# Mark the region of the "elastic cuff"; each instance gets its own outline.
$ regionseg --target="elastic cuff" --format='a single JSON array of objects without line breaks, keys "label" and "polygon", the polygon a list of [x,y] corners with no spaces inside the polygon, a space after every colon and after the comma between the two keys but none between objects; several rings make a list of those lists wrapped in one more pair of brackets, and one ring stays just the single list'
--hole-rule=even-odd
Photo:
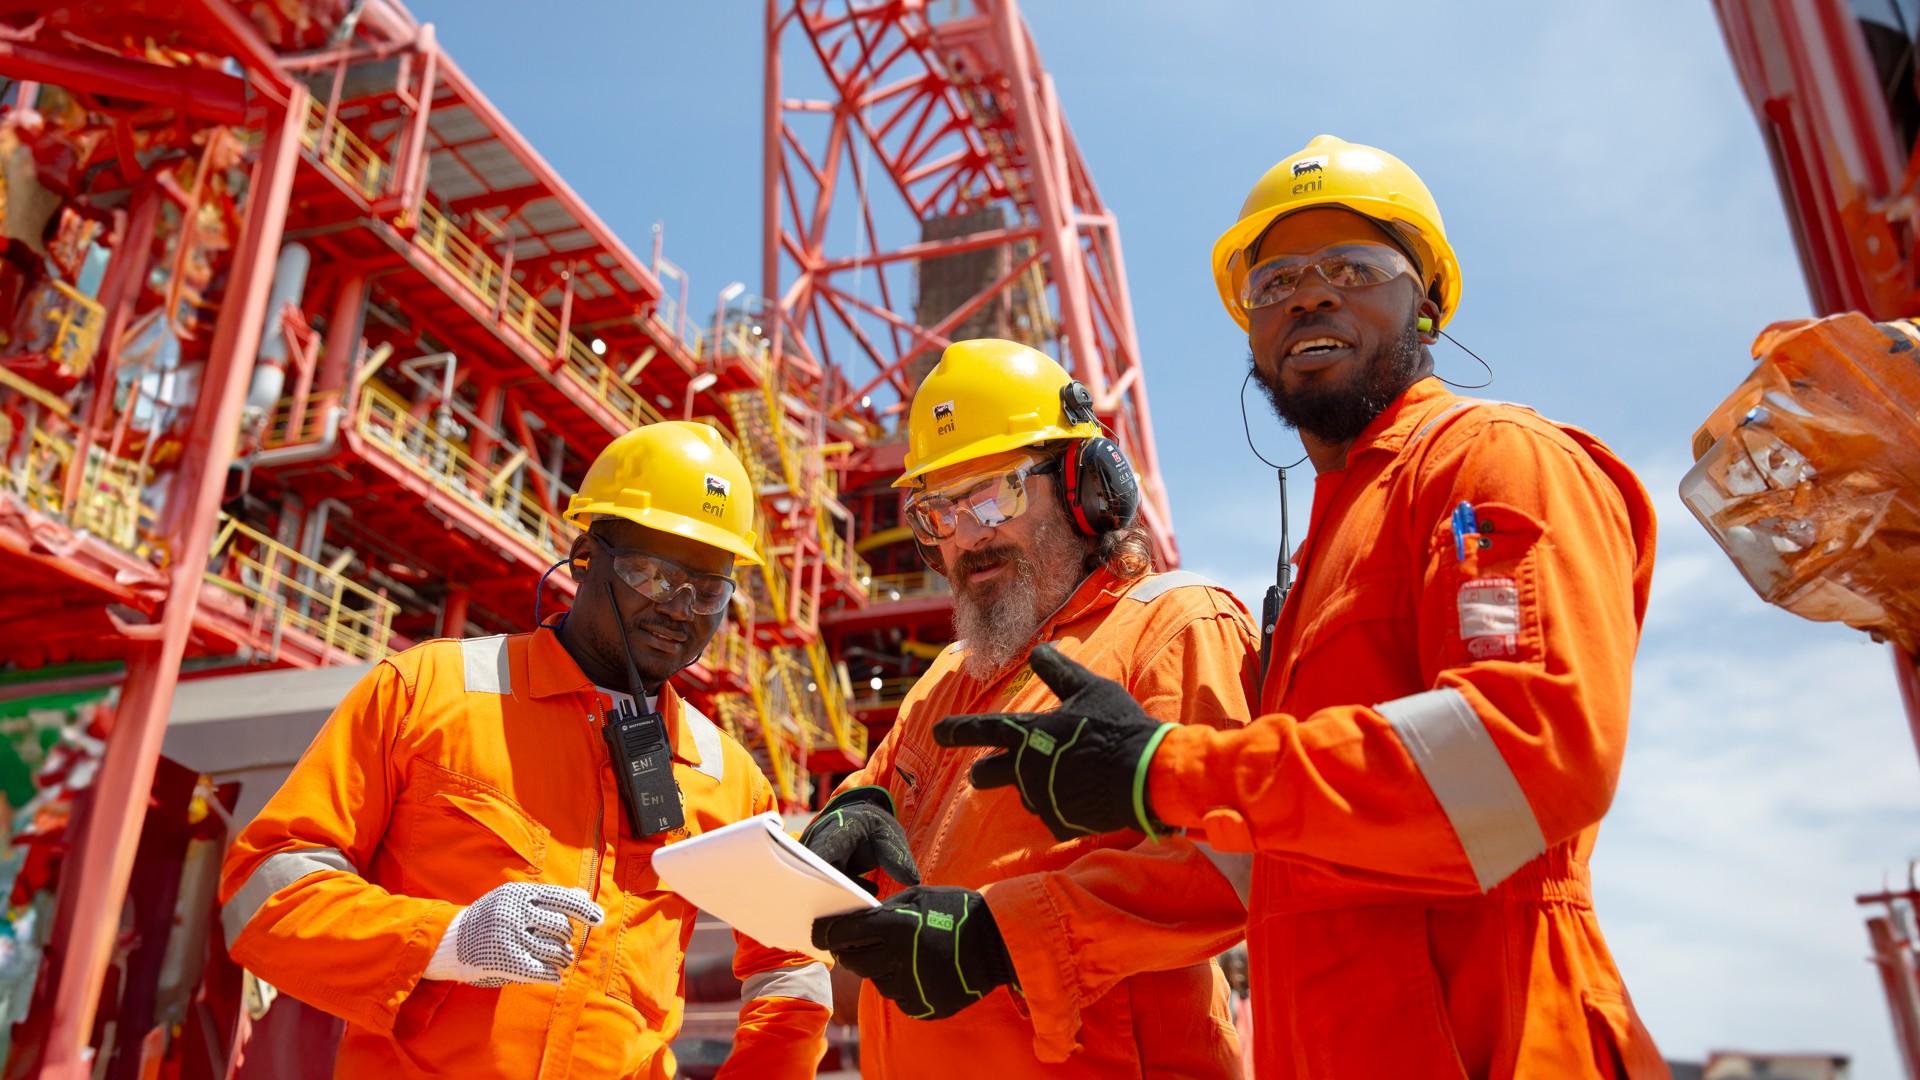
[{"label": "elastic cuff", "polygon": [[822,810],[822,814],[840,804],[855,802],[871,802],[883,805],[890,815],[897,817],[897,809],[892,795],[886,787],[878,785],[864,785],[848,789],[831,799]]},{"label": "elastic cuff", "polygon": [[1166,827],[1164,822],[1157,822],[1149,808],[1146,789],[1152,760],[1162,741],[1180,725],[1164,722],[1149,738],[1136,764],[1132,787],[1132,806],[1136,822],[1149,839],[1158,842],[1161,838],[1155,826]]},{"label": "elastic cuff", "polygon": [[1227,786],[1216,779],[1210,783],[1206,775],[1213,739],[1221,733],[1203,725],[1184,725],[1175,730],[1161,729],[1164,738],[1146,765],[1144,785],[1146,800],[1160,820],[1171,826],[1197,827]]}]

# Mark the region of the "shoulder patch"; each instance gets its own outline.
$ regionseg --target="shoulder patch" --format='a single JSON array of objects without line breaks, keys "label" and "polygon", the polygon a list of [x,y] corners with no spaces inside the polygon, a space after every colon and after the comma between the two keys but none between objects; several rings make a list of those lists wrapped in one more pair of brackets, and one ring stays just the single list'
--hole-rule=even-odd
[{"label": "shoulder patch", "polygon": [[1216,582],[1191,571],[1181,570],[1147,576],[1126,593],[1127,598],[1142,602],[1148,602],[1172,590],[1185,587],[1203,587],[1222,588]]},{"label": "shoulder patch", "polygon": [[682,719],[687,725],[701,759],[700,764],[692,767],[697,771],[707,775],[717,782],[723,782],[725,770],[724,743],[721,732],[713,722],[695,707],[682,700]]},{"label": "shoulder patch", "polygon": [[513,692],[507,635],[496,635],[489,637],[465,639],[459,642],[461,657],[464,670],[464,689],[470,693],[486,693],[509,695]]}]

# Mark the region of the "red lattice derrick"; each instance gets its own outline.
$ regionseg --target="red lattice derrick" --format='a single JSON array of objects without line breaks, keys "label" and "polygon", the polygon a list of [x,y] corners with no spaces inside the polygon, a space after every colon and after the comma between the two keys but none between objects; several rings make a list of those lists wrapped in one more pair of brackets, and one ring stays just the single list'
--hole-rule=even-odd
[{"label": "red lattice derrick", "polygon": [[[891,423],[895,428],[919,378],[951,339],[994,327],[1053,353],[1093,392],[1097,413],[1138,468],[1145,493],[1141,522],[1153,534],[1162,566],[1178,564],[1167,500],[1160,477],[1117,223],[1101,199],[1062,114],[1055,90],[1014,0],[969,0],[953,18],[936,18],[922,5],[860,4],[846,0],[769,0],[763,206],[763,293],[774,300],[773,369],[831,424]],[[960,256],[981,253],[988,260],[964,294],[929,300],[924,278]]]}]

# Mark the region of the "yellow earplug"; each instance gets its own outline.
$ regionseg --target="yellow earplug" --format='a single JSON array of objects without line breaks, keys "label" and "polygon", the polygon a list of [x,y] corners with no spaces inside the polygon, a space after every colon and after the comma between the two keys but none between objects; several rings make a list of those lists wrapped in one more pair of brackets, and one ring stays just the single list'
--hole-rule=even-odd
[{"label": "yellow earplug", "polygon": [[1434,328],[1433,321],[1427,317],[1422,316],[1417,319],[1416,326],[1418,331],[1425,332],[1431,332]]}]

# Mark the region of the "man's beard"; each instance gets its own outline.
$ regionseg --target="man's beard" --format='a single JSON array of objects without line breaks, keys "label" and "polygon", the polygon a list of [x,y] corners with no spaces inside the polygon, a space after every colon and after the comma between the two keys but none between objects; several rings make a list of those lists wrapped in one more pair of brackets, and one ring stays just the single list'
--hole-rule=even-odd
[{"label": "man's beard", "polygon": [[[1255,381],[1263,388],[1277,416],[1285,425],[1311,435],[1325,444],[1337,445],[1351,442],[1415,380],[1422,364],[1418,331],[1410,327],[1403,335],[1383,345],[1366,358],[1356,377],[1330,385],[1324,383],[1299,390],[1287,390],[1278,372],[1271,382],[1254,366]],[[1255,365],[1250,350],[1249,365]]]},{"label": "man's beard", "polygon": [[[997,545],[962,554],[949,571],[954,577],[953,623],[955,639],[967,642],[962,668],[972,677],[986,683],[1024,653],[1045,619],[1060,607],[1085,577],[1086,546],[1068,525],[1064,509],[1052,504],[1032,508],[1029,513],[1045,515],[1032,531],[1025,550],[1009,545]],[[993,584],[999,592],[990,599],[981,599],[983,591],[964,583],[967,571],[983,563],[1004,560],[1009,568]]]}]

